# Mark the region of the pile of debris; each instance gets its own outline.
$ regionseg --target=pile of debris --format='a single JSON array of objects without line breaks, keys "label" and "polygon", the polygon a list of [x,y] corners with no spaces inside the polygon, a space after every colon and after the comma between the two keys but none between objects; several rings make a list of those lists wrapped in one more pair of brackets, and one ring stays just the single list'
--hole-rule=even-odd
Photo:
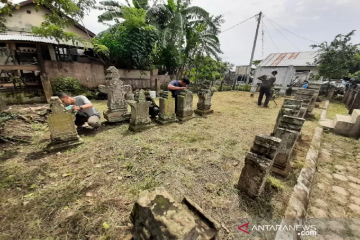
[{"label": "pile of debris", "polygon": [[30,142],[36,129],[34,129],[34,124],[45,124],[47,119],[48,111],[48,105],[41,104],[43,105],[37,105],[27,106],[23,105],[11,106],[8,108],[1,111],[0,116],[0,143],[15,142],[21,142],[25,143]]}]

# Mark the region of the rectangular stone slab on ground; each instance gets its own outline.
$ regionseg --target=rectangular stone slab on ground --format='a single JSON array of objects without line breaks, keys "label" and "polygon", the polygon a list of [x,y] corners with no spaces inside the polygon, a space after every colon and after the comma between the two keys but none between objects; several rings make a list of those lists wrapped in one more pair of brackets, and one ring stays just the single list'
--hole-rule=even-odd
[{"label": "rectangular stone slab on ground", "polygon": [[164,92],[163,92],[160,99],[159,100],[159,107],[160,109],[158,119],[155,121],[163,125],[172,123],[177,121],[175,110],[175,99],[173,98],[172,97],[170,92],[166,91]]},{"label": "rectangular stone slab on ground", "polygon": [[178,203],[166,192],[164,188],[157,188],[153,191],[149,191],[147,190],[140,192],[139,197],[134,206],[130,216],[131,221],[133,225],[131,232],[134,240],[157,240],[164,239],[188,240],[197,239],[208,240],[215,239],[218,233],[218,229],[215,227],[220,225],[207,217],[202,213],[204,213],[198,206],[187,199],[185,199],[186,204],[182,204]]},{"label": "rectangular stone slab on ground", "polygon": [[83,143],[82,139],[78,135],[77,130],[74,122],[75,118],[71,113],[67,113],[61,101],[58,97],[51,97],[50,102],[50,108],[51,112],[48,118],[48,122],[49,126],[51,142],[46,149],[49,151],[60,151],[72,147],[77,146]]},{"label": "rectangular stone slab on ground", "polygon": [[272,171],[282,176],[286,177],[290,173],[291,167],[290,162],[290,158],[296,143],[297,142],[300,135],[300,133],[299,132],[281,128],[278,128],[275,133],[274,136],[282,140],[279,146],[277,155],[276,155],[272,169]]},{"label": "rectangular stone slab on ground", "polygon": [[[302,107],[306,108],[307,113],[308,112],[312,112],[309,110],[313,109],[313,106],[311,105],[315,105],[316,97],[316,91],[313,89],[300,89],[296,92],[295,99],[296,100],[302,100],[303,102]],[[305,116],[301,116],[299,117],[303,117]]]},{"label": "rectangular stone slab on ground", "polygon": [[254,144],[250,151],[246,156],[245,161],[245,165],[242,170],[238,183],[237,188],[241,191],[254,198],[260,196],[264,188],[267,178],[270,173],[274,160],[277,154],[278,148],[281,142],[281,140],[277,138],[264,135],[257,135],[255,139]]},{"label": "rectangular stone slab on ground", "polygon": [[141,91],[135,96],[135,101],[128,101],[128,103],[131,107],[131,117],[130,121],[129,130],[137,132],[146,130],[154,126],[149,116],[149,108],[151,104],[151,102],[147,101],[146,100],[145,94],[143,90],[139,90]]},{"label": "rectangular stone slab on ground", "polygon": [[106,93],[108,98],[107,107],[108,105],[108,110],[104,114],[104,118],[109,122],[121,122],[126,121],[130,119],[130,115],[128,112],[128,108],[126,100],[126,94],[132,91],[130,85],[123,85],[123,83],[120,79],[120,76],[117,69],[113,65],[106,70],[106,86],[100,84],[99,88],[100,92]]},{"label": "rectangular stone slab on ground", "polygon": [[205,116],[213,113],[214,112],[211,108],[211,101],[213,96],[213,92],[209,89],[202,89],[202,90],[198,92],[198,99],[197,108],[195,111],[196,114],[201,116]]},{"label": "rectangular stone slab on ground", "polygon": [[181,121],[186,121],[192,119],[194,114],[193,107],[193,95],[191,91],[187,90],[182,90],[180,94],[180,95],[177,96],[177,114],[176,112],[177,118]]},{"label": "rectangular stone slab on ground", "polygon": [[284,115],[281,122],[279,123],[278,127],[290,130],[294,130],[295,131],[300,132],[305,121],[305,119]]}]

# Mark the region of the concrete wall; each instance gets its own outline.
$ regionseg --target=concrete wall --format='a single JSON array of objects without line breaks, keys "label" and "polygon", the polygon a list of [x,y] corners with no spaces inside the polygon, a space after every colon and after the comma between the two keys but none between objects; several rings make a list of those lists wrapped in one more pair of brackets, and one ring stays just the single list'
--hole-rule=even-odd
[{"label": "concrete wall", "polygon": [[[78,79],[83,86],[91,89],[95,89],[100,85],[106,84],[105,75],[105,69],[102,64],[94,63],[65,62],[45,61],[45,71],[48,78],[51,79],[60,75],[63,77],[74,77]],[[170,82],[170,75],[157,75],[151,76],[150,71],[149,71],[119,69],[120,78],[124,83],[126,85],[131,85],[134,90],[139,89],[148,89],[152,88],[155,89],[155,79],[159,80],[160,84]]]},{"label": "concrete wall", "polygon": [[102,64],[90,63],[67,62],[45,61],[45,71],[48,78],[51,79],[58,76],[59,74],[63,77],[74,77],[78,79],[82,85],[86,87],[91,89],[96,88],[100,85],[105,84],[105,78],[104,67]]},{"label": "concrete wall", "polygon": [[[42,6],[37,10],[35,8],[35,4],[29,4],[29,5],[20,8],[20,9],[12,11],[12,16],[4,15],[4,17],[6,20],[6,25],[9,30],[6,31],[6,33],[13,34],[21,34],[19,33],[26,34],[31,33],[31,28],[34,26],[40,26],[44,19],[44,14],[51,14],[51,11],[46,8]],[[79,37],[83,38],[90,43],[90,41],[87,34],[76,26],[70,26],[66,28],[65,27],[65,31],[75,33]],[[72,45],[72,41],[67,41],[68,44]],[[29,14],[26,12],[28,11],[32,12]]]}]

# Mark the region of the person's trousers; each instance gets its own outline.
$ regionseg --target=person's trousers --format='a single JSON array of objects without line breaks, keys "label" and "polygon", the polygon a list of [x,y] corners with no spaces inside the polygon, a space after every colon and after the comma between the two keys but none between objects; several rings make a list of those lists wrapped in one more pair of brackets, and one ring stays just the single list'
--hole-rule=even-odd
[{"label": "person's trousers", "polygon": [[77,114],[76,116],[75,125],[80,126],[84,125],[87,122],[90,127],[97,128],[100,126],[100,117],[96,115],[94,115],[89,117],[83,116],[81,116]]},{"label": "person's trousers", "polygon": [[261,106],[262,104],[263,97],[265,94],[266,98],[264,104],[264,106],[268,106],[269,100],[270,102],[271,94],[271,88],[267,87],[260,87],[258,102],[258,105]]}]

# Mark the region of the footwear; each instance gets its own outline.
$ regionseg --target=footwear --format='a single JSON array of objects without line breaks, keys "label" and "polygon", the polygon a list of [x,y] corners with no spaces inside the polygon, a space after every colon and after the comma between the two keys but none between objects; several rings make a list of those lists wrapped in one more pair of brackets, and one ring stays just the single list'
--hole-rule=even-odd
[{"label": "footwear", "polygon": [[262,106],[265,108],[270,108],[266,105]]}]

